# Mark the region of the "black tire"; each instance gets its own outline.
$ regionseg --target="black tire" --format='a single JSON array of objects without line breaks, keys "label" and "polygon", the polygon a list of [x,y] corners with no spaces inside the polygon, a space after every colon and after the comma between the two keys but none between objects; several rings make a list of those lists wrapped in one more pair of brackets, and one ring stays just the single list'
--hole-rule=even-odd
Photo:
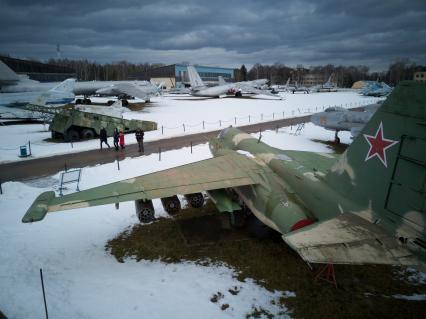
[{"label": "black tire", "polygon": [[274,233],[274,231],[270,228],[261,222],[257,217],[252,214],[252,215],[248,216],[247,221],[246,228],[250,235],[251,236],[256,238],[261,239],[271,238]]},{"label": "black tire", "polygon": [[122,102],[122,106],[126,107],[127,105],[128,107],[129,103],[127,99],[122,99],[121,102]]},{"label": "black tire", "polygon": [[237,91],[235,94],[236,97],[242,97],[242,92],[241,91]]},{"label": "black tire", "polygon": [[110,106],[114,104],[114,101],[112,100],[108,100],[107,103],[108,106]]},{"label": "black tire", "polygon": [[80,136],[78,132],[79,131],[73,130],[75,129],[71,129],[69,130],[68,130],[66,135],[67,141],[78,141],[80,140]]},{"label": "black tire", "polygon": [[142,200],[136,200],[135,203],[136,213],[138,218],[141,223],[147,223],[151,222],[156,219],[155,218],[155,213],[152,201],[150,200],[146,201]]},{"label": "black tire", "polygon": [[81,133],[81,139],[93,139],[95,137],[95,133],[92,129],[86,128],[88,129],[83,129]]},{"label": "black tire", "polygon": [[80,99],[76,99],[75,104],[82,104],[82,100]]},{"label": "black tire", "polygon": [[90,105],[91,105],[91,100],[89,99],[84,99],[83,102],[83,104]]}]

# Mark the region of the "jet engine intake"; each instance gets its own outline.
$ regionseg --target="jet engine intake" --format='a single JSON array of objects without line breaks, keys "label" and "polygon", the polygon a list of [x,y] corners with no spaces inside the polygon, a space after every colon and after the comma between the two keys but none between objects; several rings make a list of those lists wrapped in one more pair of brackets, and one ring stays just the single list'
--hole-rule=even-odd
[{"label": "jet engine intake", "polygon": [[185,195],[186,200],[187,200],[191,207],[195,208],[199,208],[203,206],[204,204],[204,197],[202,193],[191,193],[193,194],[189,194]]},{"label": "jet engine intake", "polygon": [[162,205],[166,212],[172,215],[178,213],[181,209],[181,205],[179,200],[177,196],[175,194],[174,196],[163,198],[161,198]]},{"label": "jet engine intake", "polygon": [[147,201],[141,200],[137,200],[135,201],[135,205],[136,213],[138,218],[141,223],[147,223],[152,221],[155,219],[154,214],[154,209],[153,205],[152,200],[145,200]]}]

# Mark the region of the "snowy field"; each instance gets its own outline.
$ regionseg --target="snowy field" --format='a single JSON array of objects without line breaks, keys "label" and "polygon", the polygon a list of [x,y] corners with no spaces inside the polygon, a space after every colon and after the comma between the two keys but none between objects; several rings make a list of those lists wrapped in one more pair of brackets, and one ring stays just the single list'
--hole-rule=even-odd
[{"label": "snowy field", "polygon": [[[249,99],[224,98],[220,99],[212,99],[196,98],[189,96],[165,96],[153,98],[151,103],[141,111],[128,111],[123,113],[123,118],[154,121],[158,123],[158,131],[146,132],[145,140],[150,141],[162,138],[215,130],[231,125],[237,126],[277,119],[306,115],[321,111],[325,108],[336,105],[347,108],[370,104],[378,100],[374,98],[367,98],[353,91],[347,92],[316,93],[308,94],[294,94],[282,93],[283,100],[267,96],[259,96]],[[48,127],[49,126],[37,125],[0,126],[0,134],[2,138],[0,142],[0,162],[23,160],[19,156],[19,146],[31,144],[32,158],[54,155],[85,150],[95,149],[99,147],[99,141],[95,140],[73,143],[55,143],[44,141],[50,137]],[[127,144],[136,143],[133,133],[125,137]],[[12,110],[0,107],[0,113]],[[109,143],[113,144],[111,137]]]}]

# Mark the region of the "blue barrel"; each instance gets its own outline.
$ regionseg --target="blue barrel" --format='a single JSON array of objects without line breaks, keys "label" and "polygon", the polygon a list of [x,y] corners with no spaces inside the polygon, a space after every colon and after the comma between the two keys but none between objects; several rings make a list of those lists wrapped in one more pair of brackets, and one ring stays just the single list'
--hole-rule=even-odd
[{"label": "blue barrel", "polygon": [[25,145],[21,146],[20,147],[20,157],[26,157],[28,156],[27,151],[27,146]]}]

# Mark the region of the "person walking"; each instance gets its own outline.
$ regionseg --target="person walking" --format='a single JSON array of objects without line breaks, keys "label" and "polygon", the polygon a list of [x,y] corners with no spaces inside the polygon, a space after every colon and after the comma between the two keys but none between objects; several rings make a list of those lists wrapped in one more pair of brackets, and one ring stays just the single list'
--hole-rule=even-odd
[{"label": "person walking", "polygon": [[119,143],[122,151],[125,147],[124,135],[123,131],[120,131],[119,136]]},{"label": "person walking", "polygon": [[138,128],[135,134],[138,145],[139,151],[140,152],[144,153],[144,147],[143,143],[144,135],[144,131],[142,129]]},{"label": "person walking", "polygon": [[103,127],[101,127],[100,132],[100,149],[102,150],[103,143],[105,143],[108,147],[109,149],[110,147],[109,143],[108,145],[107,137],[107,133],[105,128]]},{"label": "person walking", "polygon": [[119,132],[117,128],[115,128],[114,131],[113,136],[115,151],[118,151],[119,149]]}]

